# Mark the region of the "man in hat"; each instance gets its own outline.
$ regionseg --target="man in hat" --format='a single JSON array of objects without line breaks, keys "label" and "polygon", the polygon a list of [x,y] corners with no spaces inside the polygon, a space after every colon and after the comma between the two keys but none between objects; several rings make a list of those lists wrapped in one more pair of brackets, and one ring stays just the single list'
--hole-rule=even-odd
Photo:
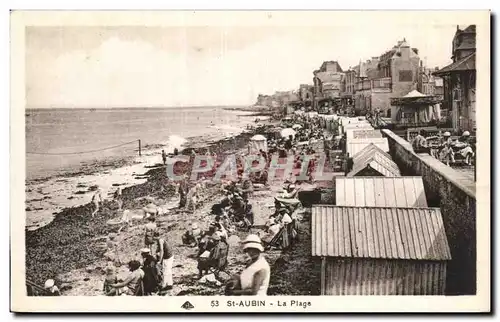
[{"label": "man in hat", "polygon": [[144,295],[150,295],[158,290],[158,288],[161,279],[156,260],[151,254],[150,248],[142,248],[141,251],[141,257],[143,258],[143,262],[142,269],[144,272],[143,284],[144,288]]},{"label": "man in hat", "polygon": [[450,160],[453,164],[455,162],[454,157],[454,153],[452,147],[451,133],[447,131],[443,135],[443,137],[440,146],[442,148],[440,152],[441,159],[449,166]]}]

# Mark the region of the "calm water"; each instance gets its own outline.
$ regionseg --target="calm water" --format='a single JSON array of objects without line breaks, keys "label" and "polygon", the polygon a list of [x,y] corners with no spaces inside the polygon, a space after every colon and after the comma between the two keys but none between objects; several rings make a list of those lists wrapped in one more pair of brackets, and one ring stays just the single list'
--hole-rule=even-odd
[{"label": "calm water", "polygon": [[[229,111],[219,107],[195,107],[189,108],[101,109],[39,109],[26,111],[26,146],[27,152],[35,152],[56,154],[61,153],[70,153],[101,149],[131,141],[140,139],[143,146],[150,144],[167,144],[170,136],[174,135],[186,138],[220,132],[222,130],[242,128],[254,119],[247,117],[239,117],[245,112],[235,111]],[[138,143],[128,145],[109,150],[93,153],[74,155],[49,155],[27,154],[26,170],[27,179],[43,178],[66,172],[76,171],[83,164],[104,159],[137,155]]]}]

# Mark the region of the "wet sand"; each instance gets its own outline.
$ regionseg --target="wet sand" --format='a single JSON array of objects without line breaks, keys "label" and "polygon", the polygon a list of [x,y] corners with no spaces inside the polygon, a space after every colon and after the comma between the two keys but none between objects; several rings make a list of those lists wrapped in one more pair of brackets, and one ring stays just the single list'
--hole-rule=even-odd
[{"label": "wet sand", "polygon": [[145,183],[147,178],[143,176],[144,172],[161,164],[161,151],[164,147],[167,153],[172,152],[175,147],[180,150],[194,146],[203,147],[227,140],[243,132],[245,127],[223,126],[213,126],[215,132],[199,137],[190,137],[186,139],[173,135],[169,137],[169,141],[164,144],[147,145],[143,147],[141,156],[136,155],[123,158],[108,158],[83,164],[77,171],[69,172],[48,178],[31,180],[26,182],[26,226],[28,230],[35,230],[51,222],[56,214],[67,208],[75,207],[89,203],[98,185],[103,191],[103,197],[107,198],[111,196],[118,187],[125,188],[137,184]]}]

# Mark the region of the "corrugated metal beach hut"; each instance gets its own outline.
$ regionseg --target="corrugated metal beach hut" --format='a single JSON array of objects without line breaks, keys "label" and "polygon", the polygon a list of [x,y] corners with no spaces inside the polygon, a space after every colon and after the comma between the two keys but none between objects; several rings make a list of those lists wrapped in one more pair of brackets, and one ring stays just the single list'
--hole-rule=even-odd
[{"label": "corrugated metal beach hut", "polygon": [[346,129],[347,140],[348,139],[359,139],[378,138],[382,138],[383,136],[380,130],[370,129],[371,128],[363,129],[355,128],[357,129]]},{"label": "corrugated metal beach hut", "polygon": [[399,208],[377,207],[356,207],[316,205],[312,207],[312,256],[322,256],[321,277],[321,295],[443,295],[445,291],[446,265],[451,256],[441,213],[439,208]]},{"label": "corrugated metal beach hut", "polygon": [[353,206],[396,207],[428,207],[422,177],[336,177],[335,181],[336,199],[335,204],[339,206]]},{"label": "corrugated metal beach hut", "polygon": [[373,144],[377,146],[385,152],[389,152],[389,146],[387,138],[366,138],[364,139],[348,139],[346,143],[346,152],[350,154],[348,156],[353,157],[367,146],[371,144]]},{"label": "corrugated metal beach hut", "polygon": [[357,176],[375,176],[396,177],[400,177],[401,175],[400,171],[397,165],[388,154],[373,144],[370,144],[354,156],[353,161],[353,168],[347,175],[348,177]]}]

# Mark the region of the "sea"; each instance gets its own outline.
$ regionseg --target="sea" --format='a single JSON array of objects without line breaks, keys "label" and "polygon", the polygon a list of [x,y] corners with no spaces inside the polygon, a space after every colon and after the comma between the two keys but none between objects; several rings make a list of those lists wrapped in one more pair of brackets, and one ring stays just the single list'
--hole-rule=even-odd
[{"label": "sea", "polygon": [[[168,150],[173,150],[173,146],[186,139],[200,136],[226,134],[239,131],[242,127],[251,122],[255,119],[248,117],[248,112],[229,110],[219,107],[192,107],[188,108],[130,108],[108,109],[26,109],[26,180],[41,179],[68,172],[77,171],[82,164],[100,160],[111,157],[124,157],[138,154],[138,140],[140,140],[142,148],[146,150],[153,145],[163,145]],[[124,143],[126,144],[116,148],[110,148]]]},{"label": "sea", "polygon": [[[188,143],[212,141],[239,134],[250,124],[255,124],[255,118],[248,112],[213,106],[211,107],[155,108],[123,108],[83,109],[69,108],[47,109],[27,109],[25,113],[26,147],[26,225],[28,229],[36,229],[50,222],[56,213],[67,207],[71,207],[89,202],[92,196],[91,186],[98,186],[110,195],[117,186],[124,187],[142,182],[146,179],[136,179],[140,174],[144,173],[147,166],[161,163],[161,148],[168,153],[176,148],[180,149]],[[139,139],[141,144],[141,156],[139,156]]]}]

